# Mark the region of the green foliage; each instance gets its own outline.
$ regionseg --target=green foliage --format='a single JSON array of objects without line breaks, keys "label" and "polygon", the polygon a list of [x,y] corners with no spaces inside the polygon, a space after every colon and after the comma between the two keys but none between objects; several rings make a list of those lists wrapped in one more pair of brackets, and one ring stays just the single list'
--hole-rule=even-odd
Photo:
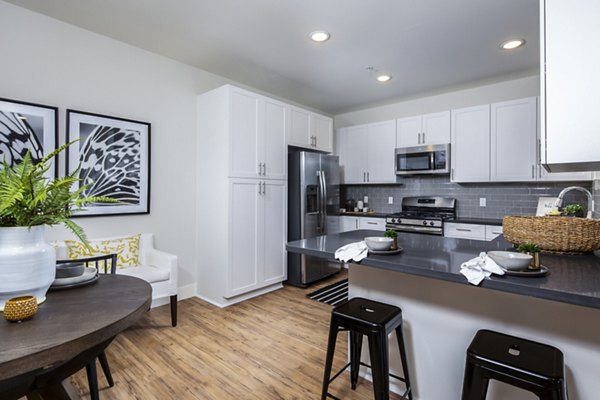
[{"label": "green foliage", "polygon": [[575,203],[571,204],[569,204],[562,209],[563,213],[567,215],[583,215],[585,209],[582,205]]},{"label": "green foliage", "polygon": [[81,197],[86,185],[72,191],[73,185],[80,180],[76,177],[78,170],[64,177],[51,180],[44,175],[49,169],[53,158],[74,142],[70,142],[60,147],[43,158],[39,163],[34,165],[29,151],[20,163],[11,168],[4,160],[2,169],[0,173],[0,227],[30,227],[38,225],[49,225],[62,224],[83,242],[87,244],[87,238],[82,228],[69,219],[73,211],[80,209],[88,203],[101,202],[118,202],[114,199],[103,197]]},{"label": "green foliage", "polygon": [[528,242],[524,242],[519,245],[517,249],[519,252],[528,253],[535,253],[540,252],[539,246],[536,244]]},{"label": "green foliage", "polygon": [[391,229],[387,229],[384,234],[384,237],[394,238],[397,237],[397,232],[395,230]]}]

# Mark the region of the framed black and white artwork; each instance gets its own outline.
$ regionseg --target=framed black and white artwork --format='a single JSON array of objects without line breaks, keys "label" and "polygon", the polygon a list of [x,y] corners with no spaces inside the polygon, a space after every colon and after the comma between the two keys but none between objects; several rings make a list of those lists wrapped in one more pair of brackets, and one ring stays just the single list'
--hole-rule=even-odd
[{"label": "framed black and white artwork", "polygon": [[[58,108],[56,107],[0,98],[0,163],[3,159],[10,166],[18,164],[29,150],[34,163],[38,162],[56,148],[58,127]],[[53,166],[45,173],[50,179],[55,177],[57,173],[57,163],[53,161]]]},{"label": "framed black and white artwork", "polygon": [[150,123],[72,110],[67,110],[67,142],[79,139],[68,148],[66,170],[70,174],[78,169],[79,185],[87,185],[83,195],[111,197],[120,203],[100,203],[88,204],[84,210],[75,212],[72,216],[90,216],[136,214],[145,214],[150,212]]}]

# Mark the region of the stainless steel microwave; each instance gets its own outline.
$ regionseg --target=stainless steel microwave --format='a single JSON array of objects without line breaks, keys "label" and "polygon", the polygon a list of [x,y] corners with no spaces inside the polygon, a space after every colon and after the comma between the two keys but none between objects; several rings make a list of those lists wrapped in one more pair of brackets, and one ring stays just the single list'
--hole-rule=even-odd
[{"label": "stainless steel microwave", "polygon": [[449,174],[450,170],[450,144],[439,144],[435,145],[429,145],[399,148],[395,149],[395,175],[435,174]]}]

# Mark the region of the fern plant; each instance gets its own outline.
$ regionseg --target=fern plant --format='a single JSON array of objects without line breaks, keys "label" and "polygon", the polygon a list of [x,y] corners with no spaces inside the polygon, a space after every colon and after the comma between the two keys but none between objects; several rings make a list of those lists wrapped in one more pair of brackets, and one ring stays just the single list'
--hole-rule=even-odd
[{"label": "fern plant", "polygon": [[35,165],[28,151],[22,161],[16,165],[11,167],[4,160],[2,169],[0,173],[0,227],[30,227],[38,225],[51,225],[62,224],[84,243],[88,243],[86,235],[82,228],[70,219],[72,212],[82,208],[85,204],[100,202],[117,202],[116,200],[106,197],[85,197],[81,196],[87,186],[82,186],[76,190],[72,190],[74,184],[81,180],[77,177],[77,170],[66,176],[52,180],[48,179],[45,174],[51,166],[50,161],[74,142],[70,142],[61,146],[46,156]]}]

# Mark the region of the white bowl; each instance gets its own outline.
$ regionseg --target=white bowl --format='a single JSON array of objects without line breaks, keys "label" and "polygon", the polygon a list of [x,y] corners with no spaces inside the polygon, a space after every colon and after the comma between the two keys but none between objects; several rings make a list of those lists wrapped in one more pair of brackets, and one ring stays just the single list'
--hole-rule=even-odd
[{"label": "white bowl", "polygon": [[364,240],[366,242],[367,246],[370,250],[379,251],[384,251],[389,250],[393,242],[393,238],[383,237],[365,237]]},{"label": "white bowl", "polygon": [[527,268],[531,261],[533,257],[530,255],[522,253],[506,251],[490,251],[486,254],[501,267],[508,270],[523,270]]}]

